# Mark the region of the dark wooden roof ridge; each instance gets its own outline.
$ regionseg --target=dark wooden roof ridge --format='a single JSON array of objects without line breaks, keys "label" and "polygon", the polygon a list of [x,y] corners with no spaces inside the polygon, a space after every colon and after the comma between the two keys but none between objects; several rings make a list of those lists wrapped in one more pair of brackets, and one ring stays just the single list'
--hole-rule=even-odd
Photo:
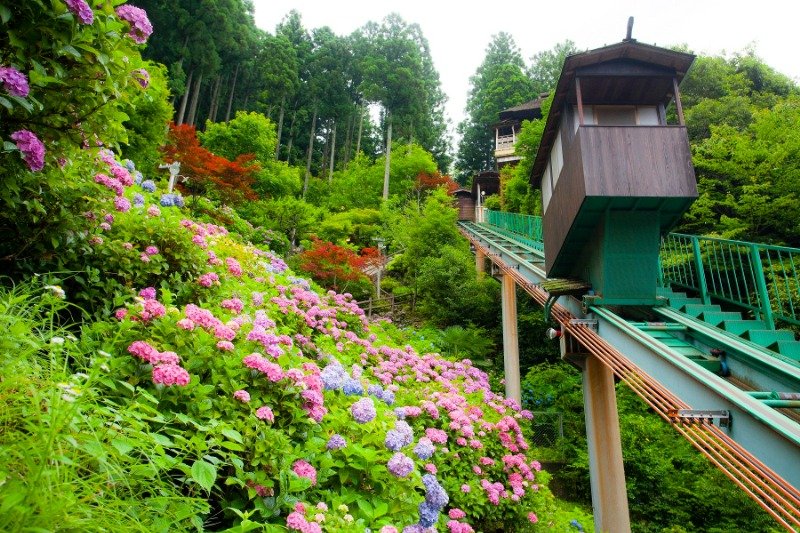
[{"label": "dark wooden roof ridge", "polygon": [[561,110],[567,96],[573,88],[576,70],[588,66],[620,59],[627,59],[655,65],[675,71],[676,80],[680,83],[694,60],[695,55],[637,42],[633,39],[571,55],[566,58],[555,90],[555,94],[530,176],[530,182],[534,187],[538,187],[545,170],[550,149],[559,126]]}]

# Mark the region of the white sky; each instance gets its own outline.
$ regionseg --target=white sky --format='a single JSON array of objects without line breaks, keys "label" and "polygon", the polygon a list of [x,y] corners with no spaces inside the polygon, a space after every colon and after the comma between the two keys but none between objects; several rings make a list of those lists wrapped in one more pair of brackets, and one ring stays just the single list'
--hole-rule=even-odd
[{"label": "white sky", "polygon": [[635,17],[633,37],[643,43],[665,46],[686,43],[695,54],[714,55],[741,51],[750,44],[754,44],[757,54],[770,66],[796,80],[800,80],[800,61],[797,54],[799,28],[795,14],[798,4],[791,0],[657,0],[566,0],[541,2],[512,0],[462,2],[438,0],[287,0],[254,0],[256,26],[273,33],[276,26],[292,8],[300,12],[305,27],[309,30],[327,25],[338,35],[346,35],[370,21],[380,22],[388,13],[396,12],[408,23],[418,23],[429,42],[434,63],[439,72],[443,90],[449,98],[446,109],[453,128],[463,119],[470,78],[481,63],[491,36],[503,30],[513,36],[527,64],[533,55],[567,39],[574,41],[579,50],[591,49],[621,41],[625,36],[628,16]]}]

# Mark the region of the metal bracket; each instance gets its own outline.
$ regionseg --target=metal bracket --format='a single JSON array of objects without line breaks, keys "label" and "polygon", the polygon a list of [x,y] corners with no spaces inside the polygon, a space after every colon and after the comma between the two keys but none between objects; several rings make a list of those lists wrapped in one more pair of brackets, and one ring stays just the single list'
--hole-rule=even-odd
[{"label": "metal bracket", "polygon": [[721,428],[729,428],[731,424],[731,414],[729,410],[719,410],[669,409],[667,415],[675,422],[689,422],[704,421],[717,424]]},{"label": "metal bracket", "polygon": [[572,325],[576,325],[578,326],[582,325],[587,327],[591,329],[595,332],[598,332],[598,319],[571,319],[569,323]]}]

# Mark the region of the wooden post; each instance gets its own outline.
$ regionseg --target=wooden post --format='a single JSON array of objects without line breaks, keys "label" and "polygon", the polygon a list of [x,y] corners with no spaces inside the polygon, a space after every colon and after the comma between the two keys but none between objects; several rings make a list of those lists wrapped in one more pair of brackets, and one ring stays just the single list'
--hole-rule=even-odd
[{"label": "wooden post", "polygon": [[673,78],[673,85],[674,97],[678,119],[679,121],[679,125],[684,126],[685,124],[684,116],[682,106],[678,84],[677,79]]},{"label": "wooden post", "polygon": [[587,441],[589,454],[591,488],[595,525],[595,530],[599,533],[630,533],[630,521],[623,463],[618,415],[613,375],[611,370],[594,356],[588,355],[584,363],[583,380]]},{"label": "wooden post", "polygon": [[477,278],[480,279],[484,277],[486,269],[485,267],[486,261],[486,256],[484,252],[480,249],[476,247],[475,249],[476,265]]},{"label": "wooden post", "polygon": [[516,282],[509,274],[504,272],[502,276],[502,313],[503,335],[504,367],[506,398],[512,398],[521,403],[521,395],[518,338],[516,294]]},{"label": "wooden post", "polygon": [[579,126],[584,126],[584,112],[583,107],[581,87],[580,82],[580,78],[576,76],[575,80],[576,84],[576,95],[578,111],[579,121]]}]

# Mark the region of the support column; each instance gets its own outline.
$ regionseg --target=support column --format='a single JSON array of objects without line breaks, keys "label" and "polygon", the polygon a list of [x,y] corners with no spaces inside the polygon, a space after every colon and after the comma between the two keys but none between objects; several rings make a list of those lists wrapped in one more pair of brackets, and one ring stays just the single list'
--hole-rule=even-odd
[{"label": "support column", "polygon": [[506,398],[512,398],[521,403],[521,395],[518,338],[516,294],[516,282],[509,274],[504,272],[502,276],[502,314],[503,336],[504,366]]},{"label": "support column", "polygon": [[476,247],[475,246],[476,270],[477,274],[477,278],[480,279],[485,276],[486,268],[486,255],[483,251]]},{"label": "support column", "polygon": [[622,454],[618,415],[613,376],[612,371],[593,355],[587,356],[582,374],[588,450],[589,454],[591,487],[595,526],[597,533],[630,533],[629,513]]}]

